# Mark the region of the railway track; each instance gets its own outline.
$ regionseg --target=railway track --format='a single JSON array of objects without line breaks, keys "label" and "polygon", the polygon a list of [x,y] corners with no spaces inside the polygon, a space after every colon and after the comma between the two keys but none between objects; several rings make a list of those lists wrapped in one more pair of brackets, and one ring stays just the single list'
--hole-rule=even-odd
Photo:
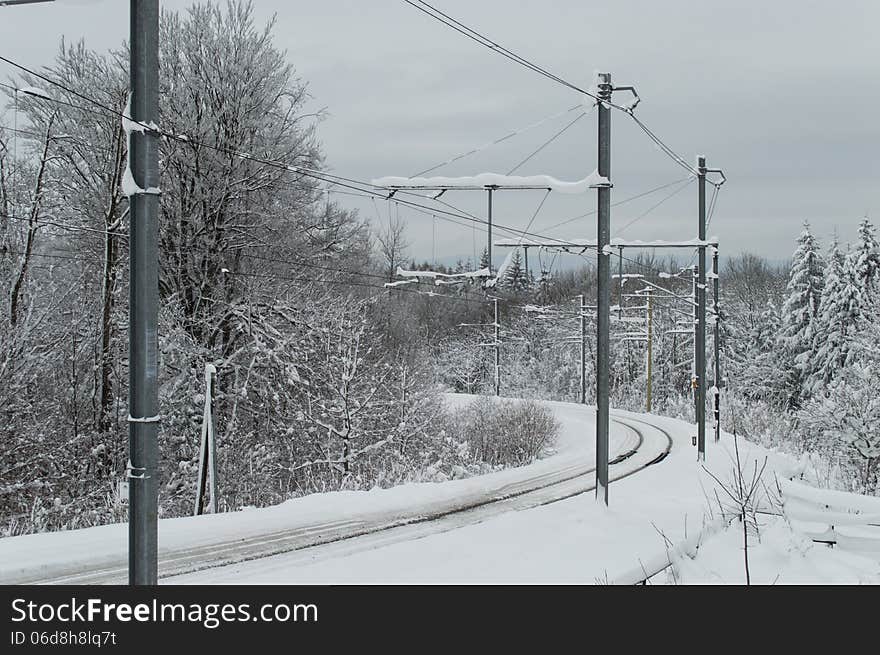
[{"label": "railway track", "polygon": [[[438,501],[407,512],[401,512],[374,520],[346,519],[308,526],[291,528],[254,536],[160,553],[159,578],[166,580],[181,575],[297,551],[306,559],[313,561],[325,552],[327,556],[335,556],[446,531],[483,521],[508,511],[518,511],[554,503],[595,489],[595,465],[575,463],[554,471],[498,486],[488,492],[474,493],[453,501]],[[668,432],[649,422],[629,417],[614,417],[612,421],[630,433],[628,448],[610,461],[610,481],[622,479],[662,460],[671,451],[672,439]],[[127,582],[127,562],[119,562],[105,567],[12,581],[18,584],[123,584]]]}]

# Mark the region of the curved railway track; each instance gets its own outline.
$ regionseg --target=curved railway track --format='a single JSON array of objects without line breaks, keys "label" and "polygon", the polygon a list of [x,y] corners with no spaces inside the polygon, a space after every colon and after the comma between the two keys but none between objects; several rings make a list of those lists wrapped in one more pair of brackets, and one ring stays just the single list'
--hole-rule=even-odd
[{"label": "curved railway track", "polygon": [[[159,575],[161,579],[302,550],[302,559],[314,560],[324,550],[327,556],[335,556],[446,531],[483,521],[508,511],[518,511],[554,503],[595,489],[595,464],[575,463],[563,468],[499,486],[487,492],[468,494],[454,501],[440,501],[412,510],[391,515],[377,521],[353,519],[334,521],[307,527],[298,527],[160,554]],[[610,461],[610,481],[620,480],[661,461],[670,451],[673,439],[667,431],[647,421],[628,417],[613,416],[612,421],[631,433],[634,443]],[[110,566],[88,570],[15,581],[20,584],[118,584],[127,582],[127,566],[120,562]]]}]

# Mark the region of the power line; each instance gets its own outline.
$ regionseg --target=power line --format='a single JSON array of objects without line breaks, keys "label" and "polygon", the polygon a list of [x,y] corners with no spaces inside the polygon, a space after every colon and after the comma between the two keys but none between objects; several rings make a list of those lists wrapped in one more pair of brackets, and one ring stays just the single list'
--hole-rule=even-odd
[{"label": "power line", "polygon": [[652,131],[631,111],[624,110],[635,122],[646,135],[671,159],[677,164],[692,174],[696,175],[696,169],[692,166],[682,157],[676,153],[667,145]]},{"label": "power line", "polygon": [[708,229],[710,223],[713,217],[716,206],[717,200],[720,190],[720,185],[715,184],[707,213],[708,215],[707,219],[706,228]]},{"label": "power line", "polygon": [[512,174],[553,142],[584,117],[588,115],[589,112],[583,112],[570,122],[564,127],[553,135],[538,148],[521,161],[506,173],[508,176]]},{"label": "power line", "polygon": [[[293,282],[298,282],[370,288],[380,291],[388,291],[392,290],[382,285],[373,284],[352,280],[319,279],[303,276],[292,277],[265,273],[253,273],[223,269],[222,274],[237,276]],[[481,299],[455,296],[451,296],[433,291],[427,291],[402,287],[395,287],[393,291],[398,292],[412,293],[425,296],[442,298],[457,301],[484,305],[491,301]],[[93,257],[71,256],[36,253],[31,253],[31,256],[35,256],[81,262],[102,263],[100,259]],[[335,269],[308,264],[312,268],[341,272],[352,273],[343,269]],[[277,263],[287,263],[283,260],[256,257]],[[17,255],[25,255],[22,251],[8,250],[7,253]]]},{"label": "power line", "polygon": [[[195,141],[184,135],[165,132],[153,126],[144,126],[169,139],[184,143],[194,144],[244,160],[291,172],[372,196],[387,199],[391,197],[374,190],[371,183],[333,174],[328,172],[255,157],[249,153],[240,152],[228,147]],[[104,111],[125,119],[135,121],[124,113],[111,108],[52,79],[0,55],[0,60],[22,70],[96,106]],[[476,223],[486,222],[466,213],[454,213],[440,209],[433,208],[396,197],[395,201],[411,208],[416,208]],[[549,240],[558,241],[559,247],[579,247],[576,244],[552,237],[502,225],[494,225],[500,229],[515,234]],[[45,99],[66,104],[85,111],[90,110],[51,98]],[[400,190],[401,194],[425,198],[418,194]],[[583,90],[572,87],[585,94]],[[393,190],[392,195],[398,192]]]},{"label": "power line", "polygon": [[4,213],[0,214],[0,218],[30,223],[32,220],[38,223],[37,228],[46,226],[50,226],[67,231],[82,231],[128,239],[128,235],[121,232],[114,232],[81,226],[72,226],[59,223],[50,218],[39,217],[34,219]]},{"label": "power line", "polygon": [[[419,5],[409,0],[404,0],[406,3],[465,36],[523,66],[573,90],[599,101],[599,97],[595,94],[567,81],[559,76],[513,52],[459,21],[426,2],[419,0]],[[626,107],[610,102],[605,103],[629,115],[636,123],[662,151],[676,163],[690,172],[696,173],[694,168],[664,142],[639,119],[634,114],[631,107]]]},{"label": "power line", "polygon": [[637,222],[643,219],[654,210],[679,193],[685,189],[688,188],[689,184],[694,178],[688,178],[683,185],[673,191],[640,215],[626,223],[626,224],[615,232],[615,236],[618,235]]},{"label": "power line", "polygon": [[419,0],[419,5],[409,0],[403,1],[413,7],[470,39],[498,53],[514,62],[569,88],[597,100],[598,96],[579,87],[569,82],[493,41],[482,34],[439,10],[426,2]]},{"label": "power line", "polygon": [[568,109],[550,116],[527,126],[510,132],[504,136],[493,141],[465,152],[445,161],[426,169],[413,174],[411,177],[417,177],[434,171],[442,167],[483,151],[493,146],[501,143],[513,137],[524,133],[542,125],[554,119],[562,116],[582,107],[580,103]]},{"label": "power line", "polygon": [[[633,201],[689,180],[693,176],[689,176],[685,178],[670,182],[619,201],[610,204],[613,208]],[[578,215],[560,222],[548,227],[543,228],[545,231],[552,230],[580,219],[588,217],[596,214],[598,210],[593,210],[582,214]]]}]

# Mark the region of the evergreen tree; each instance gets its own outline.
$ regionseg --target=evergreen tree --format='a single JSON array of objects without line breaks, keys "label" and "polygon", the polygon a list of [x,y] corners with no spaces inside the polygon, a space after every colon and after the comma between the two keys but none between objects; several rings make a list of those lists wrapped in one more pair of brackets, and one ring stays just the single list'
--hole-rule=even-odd
[{"label": "evergreen tree", "polygon": [[546,300],[549,296],[552,279],[552,272],[547,268],[542,265],[538,282],[538,289],[539,295],[542,301]]},{"label": "evergreen tree", "polygon": [[515,293],[519,293],[525,291],[529,285],[522,265],[522,260],[519,249],[516,249],[514,253],[510,264],[504,273],[504,277],[502,281],[502,287]]},{"label": "evergreen tree", "polygon": [[781,324],[779,312],[772,301],[768,301],[762,312],[742,336],[739,351],[733,362],[741,371],[739,376],[742,382],[742,392],[745,397],[776,402],[782,400],[782,382],[780,378],[779,357],[777,347],[777,339]]},{"label": "evergreen tree", "polygon": [[856,249],[851,253],[853,273],[856,283],[866,294],[870,294],[876,290],[876,285],[880,268],[880,247],[874,235],[875,229],[866,217],[861,223],[858,230],[859,238],[859,243]]},{"label": "evergreen tree", "polygon": [[857,258],[842,255],[835,236],[829,256],[828,272],[820,303],[819,318],[814,332],[812,354],[808,359],[802,358],[806,379],[810,392],[815,393],[826,390],[836,375],[847,363],[854,328],[860,314],[861,294],[853,275],[853,264]]},{"label": "evergreen tree", "polygon": [[490,263],[488,251],[488,247],[484,247],[480,257],[478,269],[490,268]]},{"label": "evergreen tree", "polygon": [[782,306],[781,327],[778,339],[781,360],[789,408],[797,408],[800,404],[805,371],[812,351],[815,327],[820,306],[824,277],[825,263],[818,249],[816,241],[809,228],[809,224],[805,222],[803,231],[798,240],[798,246],[792,258],[786,297]]}]

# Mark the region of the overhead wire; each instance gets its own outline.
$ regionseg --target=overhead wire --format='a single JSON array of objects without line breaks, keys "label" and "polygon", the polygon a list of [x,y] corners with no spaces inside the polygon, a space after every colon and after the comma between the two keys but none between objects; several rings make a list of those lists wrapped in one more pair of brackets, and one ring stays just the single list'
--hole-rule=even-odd
[{"label": "overhead wire", "polygon": [[[429,16],[482,45],[535,72],[549,79],[598,101],[602,100],[597,94],[582,88],[570,82],[508,49],[494,41],[478,31],[468,26],[426,2],[418,0],[418,4],[409,0],[403,1]],[[690,172],[695,173],[695,168],[679,155],[648,127],[645,123],[635,116],[631,106],[624,106],[608,101],[603,101],[609,106],[628,114],[645,134],[674,162]]]},{"label": "overhead wire", "polygon": [[540,146],[532,152],[507,172],[506,175],[510,176],[511,175],[543,150],[554,142],[558,138],[572,127],[579,121],[591,112],[583,112],[553,135]]},{"label": "overhead wire", "polygon": [[418,177],[434,171],[442,167],[483,151],[491,147],[499,144],[515,136],[522,134],[542,125],[554,119],[562,116],[582,107],[580,103],[560,112],[559,112],[527,126],[510,132],[504,136],[478,147],[458,155],[424,170],[415,173],[410,177]]},{"label": "overhead wire", "polygon": [[694,178],[688,178],[684,184],[663,198],[641,214],[629,221],[615,232],[613,236],[618,235],[634,224],[644,219],[653,211],[688,187],[690,183]]},{"label": "overhead wire", "polygon": [[[163,131],[153,126],[147,127],[167,139],[197,145],[245,160],[276,168],[373,196],[379,198],[390,198],[384,192],[380,192],[370,183],[320,170],[287,164],[282,162],[255,157],[250,153],[244,153],[225,146],[196,141],[183,134],[176,134]],[[138,123],[134,118],[72,89],[63,84],[0,55],[0,60],[90,103],[104,111],[125,119]],[[459,219],[481,223],[487,222],[457,209],[455,213],[429,207],[411,201],[395,198],[396,201],[406,206],[423,209],[429,212],[435,211]],[[578,247],[577,245],[554,237],[538,234],[499,224],[493,224],[493,227],[524,236],[529,236],[556,241],[562,246]],[[427,199],[422,195],[402,190],[398,193]],[[69,105],[71,104],[50,97],[44,99]],[[81,110],[90,111],[81,106],[71,105]],[[444,204],[448,206],[448,203],[434,199]]]},{"label": "overhead wire", "polygon": [[[377,188],[370,183],[306,167],[290,165],[282,162],[255,157],[249,153],[243,153],[227,147],[203,142],[196,142],[185,135],[169,133],[157,129],[153,126],[146,126],[151,130],[168,139],[186,143],[192,143],[245,160],[250,161],[300,174],[307,177],[360,192],[373,197],[390,199],[390,197],[373,189]],[[106,112],[142,125],[132,117],[72,89],[50,78],[0,55],[0,60],[66,91],[72,95],[92,104]],[[407,206],[433,212],[468,221],[479,223],[486,222],[456,209],[457,213],[431,208],[411,201],[395,198],[395,201]],[[512,233],[555,241],[560,245],[553,247],[579,247],[578,245],[564,240],[533,233],[508,226],[493,223],[493,227]],[[692,174],[693,170],[684,161],[670,150],[671,155]],[[84,108],[70,103],[53,98],[43,98],[45,99],[88,111]],[[561,81],[567,86],[592,97],[597,97],[575,86]],[[402,195],[412,195],[424,199],[425,197],[411,192],[401,191]],[[505,50],[500,46],[490,42],[496,51]],[[649,135],[654,134],[641,124]],[[654,136],[659,145],[663,142]],[[551,79],[556,77],[548,74]],[[642,266],[641,263],[630,260]],[[582,252],[575,253],[583,256]]]},{"label": "overhead wire", "polygon": [[571,83],[493,41],[479,32],[462,23],[429,4],[420,0],[418,4],[409,0],[404,0],[404,2],[456,31],[522,66],[523,66],[571,89],[597,100],[598,96]]},{"label": "overhead wire", "polygon": [[[618,201],[611,203],[610,207],[616,207],[642,198],[652,194],[689,180],[693,176],[689,176],[659,186]],[[552,230],[580,219],[588,217],[597,214],[599,210],[591,210],[591,211],[569,218],[548,227],[543,228],[545,231]]]}]

